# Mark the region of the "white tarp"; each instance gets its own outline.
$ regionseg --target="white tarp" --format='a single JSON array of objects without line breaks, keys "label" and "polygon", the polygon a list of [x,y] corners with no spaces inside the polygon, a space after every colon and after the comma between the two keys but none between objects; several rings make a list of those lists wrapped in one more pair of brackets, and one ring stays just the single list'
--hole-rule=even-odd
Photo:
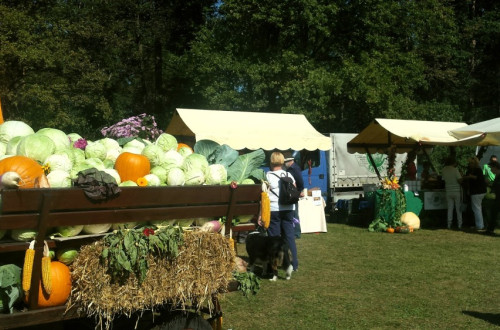
[{"label": "white tarp", "polygon": [[389,146],[396,146],[397,153],[402,153],[407,152],[419,145],[427,146],[440,145],[450,146],[467,145],[477,145],[482,140],[484,136],[480,134],[473,135],[460,139],[449,134],[448,132],[454,130],[467,126],[467,124],[462,122],[446,122],[430,121],[387,119],[383,119],[377,118],[353,139],[348,144],[348,151],[351,153],[366,153],[366,147],[372,153],[379,152],[384,154]]},{"label": "white tarp", "polygon": [[167,133],[178,136],[194,136],[197,141],[206,139],[214,141],[220,144],[225,144],[236,150],[247,149],[254,150],[258,149],[271,150],[275,149],[282,150],[304,150],[329,150],[331,146],[330,138],[318,132],[308,121],[304,115],[293,114],[251,112],[210,110],[188,109],[182,109],[178,108],[166,130]]},{"label": "white tarp", "polygon": [[483,136],[482,140],[476,145],[483,146],[496,146],[500,145],[500,118],[495,118],[493,119],[473,124],[463,127],[448,131],[450,132],[448,133],[458,139],[462,139],[477,136]]}]

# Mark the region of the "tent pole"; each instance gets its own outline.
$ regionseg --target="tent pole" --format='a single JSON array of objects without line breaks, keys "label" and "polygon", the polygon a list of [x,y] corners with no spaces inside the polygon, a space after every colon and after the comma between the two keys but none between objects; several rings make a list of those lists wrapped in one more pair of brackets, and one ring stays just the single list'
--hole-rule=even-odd
[{"label": "tent pole", "polygon": [[374,161],[370,152],[369,151],[368,147],[365,145],[364,147],[369,158],[370,162],[374,169],[380,181],[381,180],[382,180],[380,173]]},{"label": "tent pole", "polygon": [[433,171],[438,174],[438,173],[431,160],[429,155],[428,154],[426,149],[424,148],[423,147],[423,151]]}]

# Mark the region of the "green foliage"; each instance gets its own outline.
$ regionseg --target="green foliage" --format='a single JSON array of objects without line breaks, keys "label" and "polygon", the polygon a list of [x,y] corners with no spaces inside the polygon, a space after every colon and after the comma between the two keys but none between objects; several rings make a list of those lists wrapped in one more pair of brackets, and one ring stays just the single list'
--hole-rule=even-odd
[{"label": "green foliage", "polygon": [[242,292],[243,296],[248,297],[251,295],[256,295],[260,289],[260,278],[252,272],[245,272],[241,273],[233,270],[233,277],[238,283],[238,290]]},{"label": "green foliage", "polygon": [[147,255],[153,254],[158,257],[171,258],[177,257],[179,246],[183,244],[183,232],[181,227],[167,226],[155,230],[148,227],[137,229],[121,229],[107,235],[103,238],[105,248],[103,249],[101,257],[101,262],[107,262],[109,272],[113,281],[122,282],[127,280],[131,273],[135,275],[141,284],[147,275],[148,265]]},{"label": "green foliage", "polygon": [[12,264],[6,264],[0,266],[0,313],[8,312],[11,313],[13,312],[13,307],[14,303],[18,301],[23,295],[21,287],[21,268],[16,265]]}]

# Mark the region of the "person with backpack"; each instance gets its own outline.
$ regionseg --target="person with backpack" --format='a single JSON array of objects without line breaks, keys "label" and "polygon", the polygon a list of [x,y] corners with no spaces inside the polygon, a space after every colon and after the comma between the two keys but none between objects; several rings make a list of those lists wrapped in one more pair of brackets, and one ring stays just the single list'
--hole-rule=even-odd
[{"label": "person with backpack", "polygon": [[[295,186],[295,180],[292,175],[288,173],[283,169],[284,165],[284,155],[280,152],[272,152],[270,159],[270,171],[266,173],[266,177],[269,184],[269,193],[271,216],[268,232],[268,236],[281,236],[286,239],[292,254],[292,263],[294,271],[298,271],[298,262],[293,220],[295,203],[298,198],[300,193]],[[287,183],[293,182],[292,187]]]},{"label": "person with backpack", "polygon": [[[295,159],[291,154],[285,154],[284,164],[287,172],[291,174],[295,180],[296,185],[297,189],[300,193],[300,197],[304,196],[303,190],[304,188],[304,183],[302,175],[302,171],[300,167],[295,163]],[[300,222],[295,222],[294,225],[295,233],[295,237],[300,239],[301,235],[301,231]],[[300,221],[298,213],[298,204],[296,202],[294,212],[294,217],[296,221]]]}]

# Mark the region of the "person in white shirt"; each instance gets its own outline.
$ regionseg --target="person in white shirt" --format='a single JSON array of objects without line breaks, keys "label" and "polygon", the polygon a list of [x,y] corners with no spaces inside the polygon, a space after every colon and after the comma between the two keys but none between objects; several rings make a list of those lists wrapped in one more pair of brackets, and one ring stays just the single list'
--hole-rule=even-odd
[{"label": "person in white shirt", "polygon": [[451,157],[445,161],[445,166],[442,170],[441,176],[445,183],[445,187],[447,202],[447,228],[450,229],[452,225],[453,217],[453,210],[456,209],[457,219],[457,224],[459,229],[463,228],[462,227],[462,223],[461,200],[462,194],[461,187],[462,177],[460,173],[456,167],[456,160]]},{"label": "person in white shirt", "polygon": [[270,159],[270,171],[265,174],[270,186],[270,190],[269,194],[271,215],[270,224],[267,231],[269,236],[281,236],[286,239],[287,242],[292,253],[292,263],[294,271],[298,270],[297,250],[295,240],[295,232],[293,220],[294,212],[294,205],[283,205],[278,202],[279,190],[279,177],[284,176],[288,176],[292,178],[295,185],[295,180],[292,175],[287,173],[283,168],[284,164],[284,155],[280,152],[272,152]]}]

